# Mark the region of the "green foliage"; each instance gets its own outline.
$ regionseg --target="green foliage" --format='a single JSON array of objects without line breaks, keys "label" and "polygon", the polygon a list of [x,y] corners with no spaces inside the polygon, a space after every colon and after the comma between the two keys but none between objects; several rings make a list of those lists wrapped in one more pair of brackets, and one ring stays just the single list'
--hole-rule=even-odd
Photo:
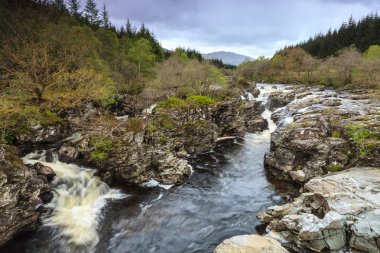
[{"label": "green foliage", "polygon": [[156,125],[152,124],[148,124],[146,128],[147,132],[150,134],[152,134],[156,132],[157,130],[157,129]]},{"label": "green foliage", "polygon": [[167,100],[158,102],[157,104],[157,108],[170,109],[186,109],[187,107],[187,105],[184,100],[179,98],[173,97],[169,97]]},{"label": "green foliage", "polygon": [[364,157],[368,155],[371,151],[373,147],[372,148],[372,143],[380,140],[380,134],[372,131],[367,128],[366,125],[358,123],[352,123],[346,126],[346,134],[349,138],[354,144],[357,148],[358,153],[360,157]]},{"label": "green foliage", "polygon": [[13,160],[12,162],[12,166],[17,169],[21,169],[22,167],[22,163],[21,163],[17,160]]},{"label": "green foliage", "polygon": [[158,125],[166,129],[173,129],[175,127],[173,119],[168,115],[163,115],[161,116],[157,119],[157,121]]},{"label": "green foliage", "polygon": [[236,82],[236,83],[238,86],[247,87],[249,86],[249,82],[243,77],[238,77],[238,78]]},{"label": "green foliage", "polygon": [[331,136],[335,138],[341,138],[341,135],[339,131],[335,130],[333,131]]},{"label": "green foliage", "polygon": [[33,134],[36,130],[35,131],[36,126],[44,127],[53,125],[62,124],[62,120],[54,113],[48,110],[41,110],[35,106],[27,106],[25,107],[21,107],[9,109],[10,108],[0,108],[0,143],[13,144],[17,136],[28,134]]},{"label": "green foliage", "polygon": [[342,170],[344,167],[345,166],[339,163],[335,163],[331,165],[330,164],[329,171],[333,172],[337,172]]},{"label": "green foliage", "polygon": [[366,59],[380,59],[380,46],[378,45],[371,45],[365,53],[364,55]]},{"label": "green foliage", "polygon": [[191,104],[195,104],[202,107],[211,105],[217,102],[216,101],[216,100],[210,97],[206,96],[191,96],[186,99],[187,104],[188,103]]},{"label": "green foliage", "polygon": [[91,159],[98,160],[103,160],[107,158],[112,150],[113,150],[113,143],[112,141],[107,139],[103,139],[98,136],[91,136],[89,142],[89,146],[94,148],[94,149],[90,154]]}]

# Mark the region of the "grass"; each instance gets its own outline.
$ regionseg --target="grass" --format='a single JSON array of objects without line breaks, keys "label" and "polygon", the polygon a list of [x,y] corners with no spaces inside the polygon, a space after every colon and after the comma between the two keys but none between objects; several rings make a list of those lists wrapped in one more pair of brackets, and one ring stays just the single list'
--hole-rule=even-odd
[{"label": "grass", "polygon": [[186,105],[185,100],[179,98],[173,97],[169,97],[167,100],[158,102],[157,104],[157,108],[170,109],[186,109],[187,107],[187,103]]},{"label": "grass", "polygon": [[337,163],[332,164],[329,168],[329,171],[333,172],[337,172],[342,170],[344,167],[344,165]]},{"label": "grass", "polygon": [[202,107],[208,106],[216,103],[216,100],[213,98],[206,96],[191,96],[187,98],[186,102],[189,104],[195,104]]},{"label": "grass", "polygon": [[100,137],[96,136],[91,136],[89,142],[89,146],[95,148],[95,150],[90,153],[90,157],[95,160],[103,160],[109,157],[110,152],[113,150],[113,144],[111,140],[105,139],[101,139]]},{"label": "grass", "polygon": [[167,109],[165,110],[172,109],[183,110],[187,109],[192,108],[206,107],[214,104],[218,101],[217,100],[208,96],[197,95],[193,95],[183,99],[175,97],[169,97],[167,100],[158,102],[157,105],[158,108]]}]

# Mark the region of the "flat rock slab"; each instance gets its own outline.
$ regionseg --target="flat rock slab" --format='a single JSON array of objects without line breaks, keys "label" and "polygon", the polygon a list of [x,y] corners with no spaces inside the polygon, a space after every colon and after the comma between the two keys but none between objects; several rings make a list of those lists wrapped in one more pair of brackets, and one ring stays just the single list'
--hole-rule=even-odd
[{"label": "flat rock slab", "polygon": [[371,167],[356,167],[339,173],[327,175],[310,180],[305,186],[306,191],[319,194],[325,197],[330,208],[336,212],[342,215],[352,214],[353,215],[367,210],[371,210],[380,208],[380,169]]},{"label": "flat rock slab", "polygon": [[259,253],[263,252],[270,253],[288,253],[288,251],[283,247],[281,245],[278,241],[272,238],[258,235],[242,235],[240,236],[236,236],[229,239],[224,240],[214,251],[214,253]]}]

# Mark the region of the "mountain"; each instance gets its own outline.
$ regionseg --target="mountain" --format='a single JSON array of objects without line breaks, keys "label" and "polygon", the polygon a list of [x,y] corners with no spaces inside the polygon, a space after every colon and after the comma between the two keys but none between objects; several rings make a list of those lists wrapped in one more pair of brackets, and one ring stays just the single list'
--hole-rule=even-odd
[{"label": "mountain", "polygon": [[217,51],[219,52],[214,52],[206,54],[203,54],[203,57],[207,59],[220,59],[224,62],[222,63],[231,64],[236,66],[238,65],[246,60],[253,60],[253,58],[245,55],[242,55],[231,52],[221,51]]}]

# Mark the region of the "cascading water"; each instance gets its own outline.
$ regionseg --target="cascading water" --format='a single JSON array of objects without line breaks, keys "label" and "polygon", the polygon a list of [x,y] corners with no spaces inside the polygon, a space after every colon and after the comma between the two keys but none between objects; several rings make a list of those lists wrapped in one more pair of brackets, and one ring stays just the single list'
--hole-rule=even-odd
[{"label": "cascading water", "polygon": [[53,162],[46,162],[44,152],[40,153],[32,153],[23,158],[24,163],[32,165],[38,162],[53,169],[56,174],[56,178],[51,182],[54,196],[51,202],[44,206],[51,211],[41,217],[41,219],[44,227],[48,227],[54,235],[54,240],[57,246],[65,246],[64,252],[91,252],[97,244],[99,240],[97,229],[102,217],[101,213],[102,209],[106,204],[108,199],[120,199],[126,196],[119,191],[111,188],[94,175],[94,170],[60,162],[55,155]]}]

